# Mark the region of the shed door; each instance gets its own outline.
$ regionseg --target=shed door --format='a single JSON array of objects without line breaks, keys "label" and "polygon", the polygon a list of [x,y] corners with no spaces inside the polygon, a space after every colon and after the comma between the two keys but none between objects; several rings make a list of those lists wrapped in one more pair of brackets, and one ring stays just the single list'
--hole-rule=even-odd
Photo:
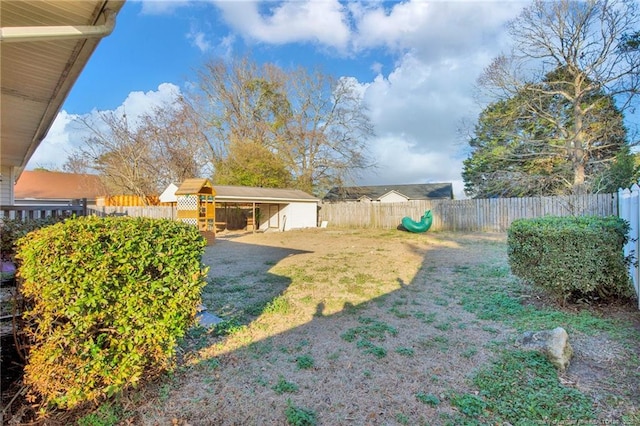
[{"label": "shed door", "polygon": [[268,220],[268,224],[269,228],[278,228],[279,226],[279,206],[276,204],[269,204],[268,209],[269,214],[268,215],[269,219]]}]

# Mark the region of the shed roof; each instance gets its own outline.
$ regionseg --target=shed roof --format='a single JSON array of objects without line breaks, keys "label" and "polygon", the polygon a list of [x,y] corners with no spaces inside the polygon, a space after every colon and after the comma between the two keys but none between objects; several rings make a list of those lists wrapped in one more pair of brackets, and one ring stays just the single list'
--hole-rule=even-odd
[{"label": "shed roof", "polygon": [[175,192],[175,195],[202,194],[207,194],[216,195],[216,192],[213,188],[212,184],[208,179],[204,178],[193,178],[191,179],[186,179],[179,187]]},{"label": "shed roof", "polygon": [[400,194],[411,200],[440,199],[453,199],[453,191],[451,183],[430,183],[426,184],[412,184],[390,185],[366,186],[338,187],[334,187],[322,198],[326,201],[354,201],[366,197],[372,200],[378,200],[386,194],[393,192]]},{"label": "shed roof", "polygon": [[216,201],[221,202],[316,202],[320,201],[317,198],[303,191],[294,189],[267,188],[236,186],[215,185],[216,193]]},{"label": "shed roof", "polygon": [[105,188],[98,175],[65,173],[49,171],[38,170],[36,171],[23,171],[14,188],[15,199],[39,199],[48,200],[79,199],[83,198],[92,199],[106,194]]},{"label": "shed roof", "polygon": [[[216,185],[213,189],[217,202],[224,203],[269,203],[310,202],[318,203],[319,199],[303,191],[294,189],[264,188],[240,186]],[[180,190],[187,185],[195,188],[198,184],[185,182],[180,186]],[[170,186],[162,193],[165,198],[170,197]],[[195,192],[183,192],[190,194]],[[175,194],[180,195],[176,190]]]}]

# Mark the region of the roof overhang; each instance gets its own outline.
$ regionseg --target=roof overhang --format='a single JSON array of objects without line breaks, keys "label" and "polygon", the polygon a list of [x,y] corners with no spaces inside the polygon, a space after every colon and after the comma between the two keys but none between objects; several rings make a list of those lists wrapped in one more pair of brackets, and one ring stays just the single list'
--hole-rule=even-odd
[{"label": "roof overhang", "polygon": [[278,204],[301,203],[311,203],[318,204],[319,200],[315,199],[303,199],[289,198],[267,197],[262,197],[258,196],[254,197],[238,196],[237,197],[225,195],[223,196],[218,195],[215,198],[216,203],[221,203],[256,204]]},{"label": "roof overhang", "polygon": [[107,36],[113,29],[115,17],[124,4],[124,0],[58,0],[54,1],[34,0],[26,1],[4,0],[0,3],[0,62],[1,99],[0,112],[0,165],[14,167],[16,180],[47,133],[77,79],[102,37]]}]

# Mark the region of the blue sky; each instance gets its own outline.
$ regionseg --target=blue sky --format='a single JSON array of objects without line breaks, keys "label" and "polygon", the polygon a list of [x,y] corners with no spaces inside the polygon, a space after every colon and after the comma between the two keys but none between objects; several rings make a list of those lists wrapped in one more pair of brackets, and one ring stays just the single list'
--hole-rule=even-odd
[{"label": "blue sky", "polygon": [[413,1],[395,2],[322,0],[266,1],[196,1],[128,0],[118,16],[114,32],[100,43],[72,90],[48,135],[31,159],[28,167],[60,168],[73,148],[81,145],[86,134],[74,120],[106,110],[126,110],[128,116],[139,114],[159,103],[170,102],[193,77],[195,69],[211,57],[229,58],[249,53],[257,62],[273,62],[283,66],[322,67],[324,71],[337,77],[351,77],[357,79],[377,134],[369,143],[371,153],[379,167],[364,173],[355,184],[369,185],[453,182],[455,197],[462,197],[462,161],[465,157],[464,123],[473,123],[482,107],[474,99],[474,83],[482,71],[496,55],[509,47],[504,27],[527,3],[512,1]]}]

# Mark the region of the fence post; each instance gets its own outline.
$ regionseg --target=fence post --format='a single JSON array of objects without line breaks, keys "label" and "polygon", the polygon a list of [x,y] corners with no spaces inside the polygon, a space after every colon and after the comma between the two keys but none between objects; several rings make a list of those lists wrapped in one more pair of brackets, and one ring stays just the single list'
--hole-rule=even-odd
[{"label": "fence post", "polygon": [[640,309],[640,271],[638,267],[638,257],[640,245],[640,213],[639,209],[640,205],[639,201],[640,197],[640,187],[635,183],[631,188],[619,189],[618,194],[618,216],[629,223],[628,241],[624,248],[624,257],[630,257],[629,271],[636,294],[638,297],[638,306]]},{"label": "fence post", "polygon": [[638,184],[634,184],[631,188],[631,194],[629,210],[630,217],[629,221],[634,224],[630,231],[630,239],[632,239],[632,249],[634,254],[633,263],[633,273],[634,271],[633,279],[634,285],[638,299],[638,306],[640,309],[640,270],[638,267],[638,260],[640,252],[639,250],[640,246],[640,213],[639,209],[640,191],[640,187]]}]

